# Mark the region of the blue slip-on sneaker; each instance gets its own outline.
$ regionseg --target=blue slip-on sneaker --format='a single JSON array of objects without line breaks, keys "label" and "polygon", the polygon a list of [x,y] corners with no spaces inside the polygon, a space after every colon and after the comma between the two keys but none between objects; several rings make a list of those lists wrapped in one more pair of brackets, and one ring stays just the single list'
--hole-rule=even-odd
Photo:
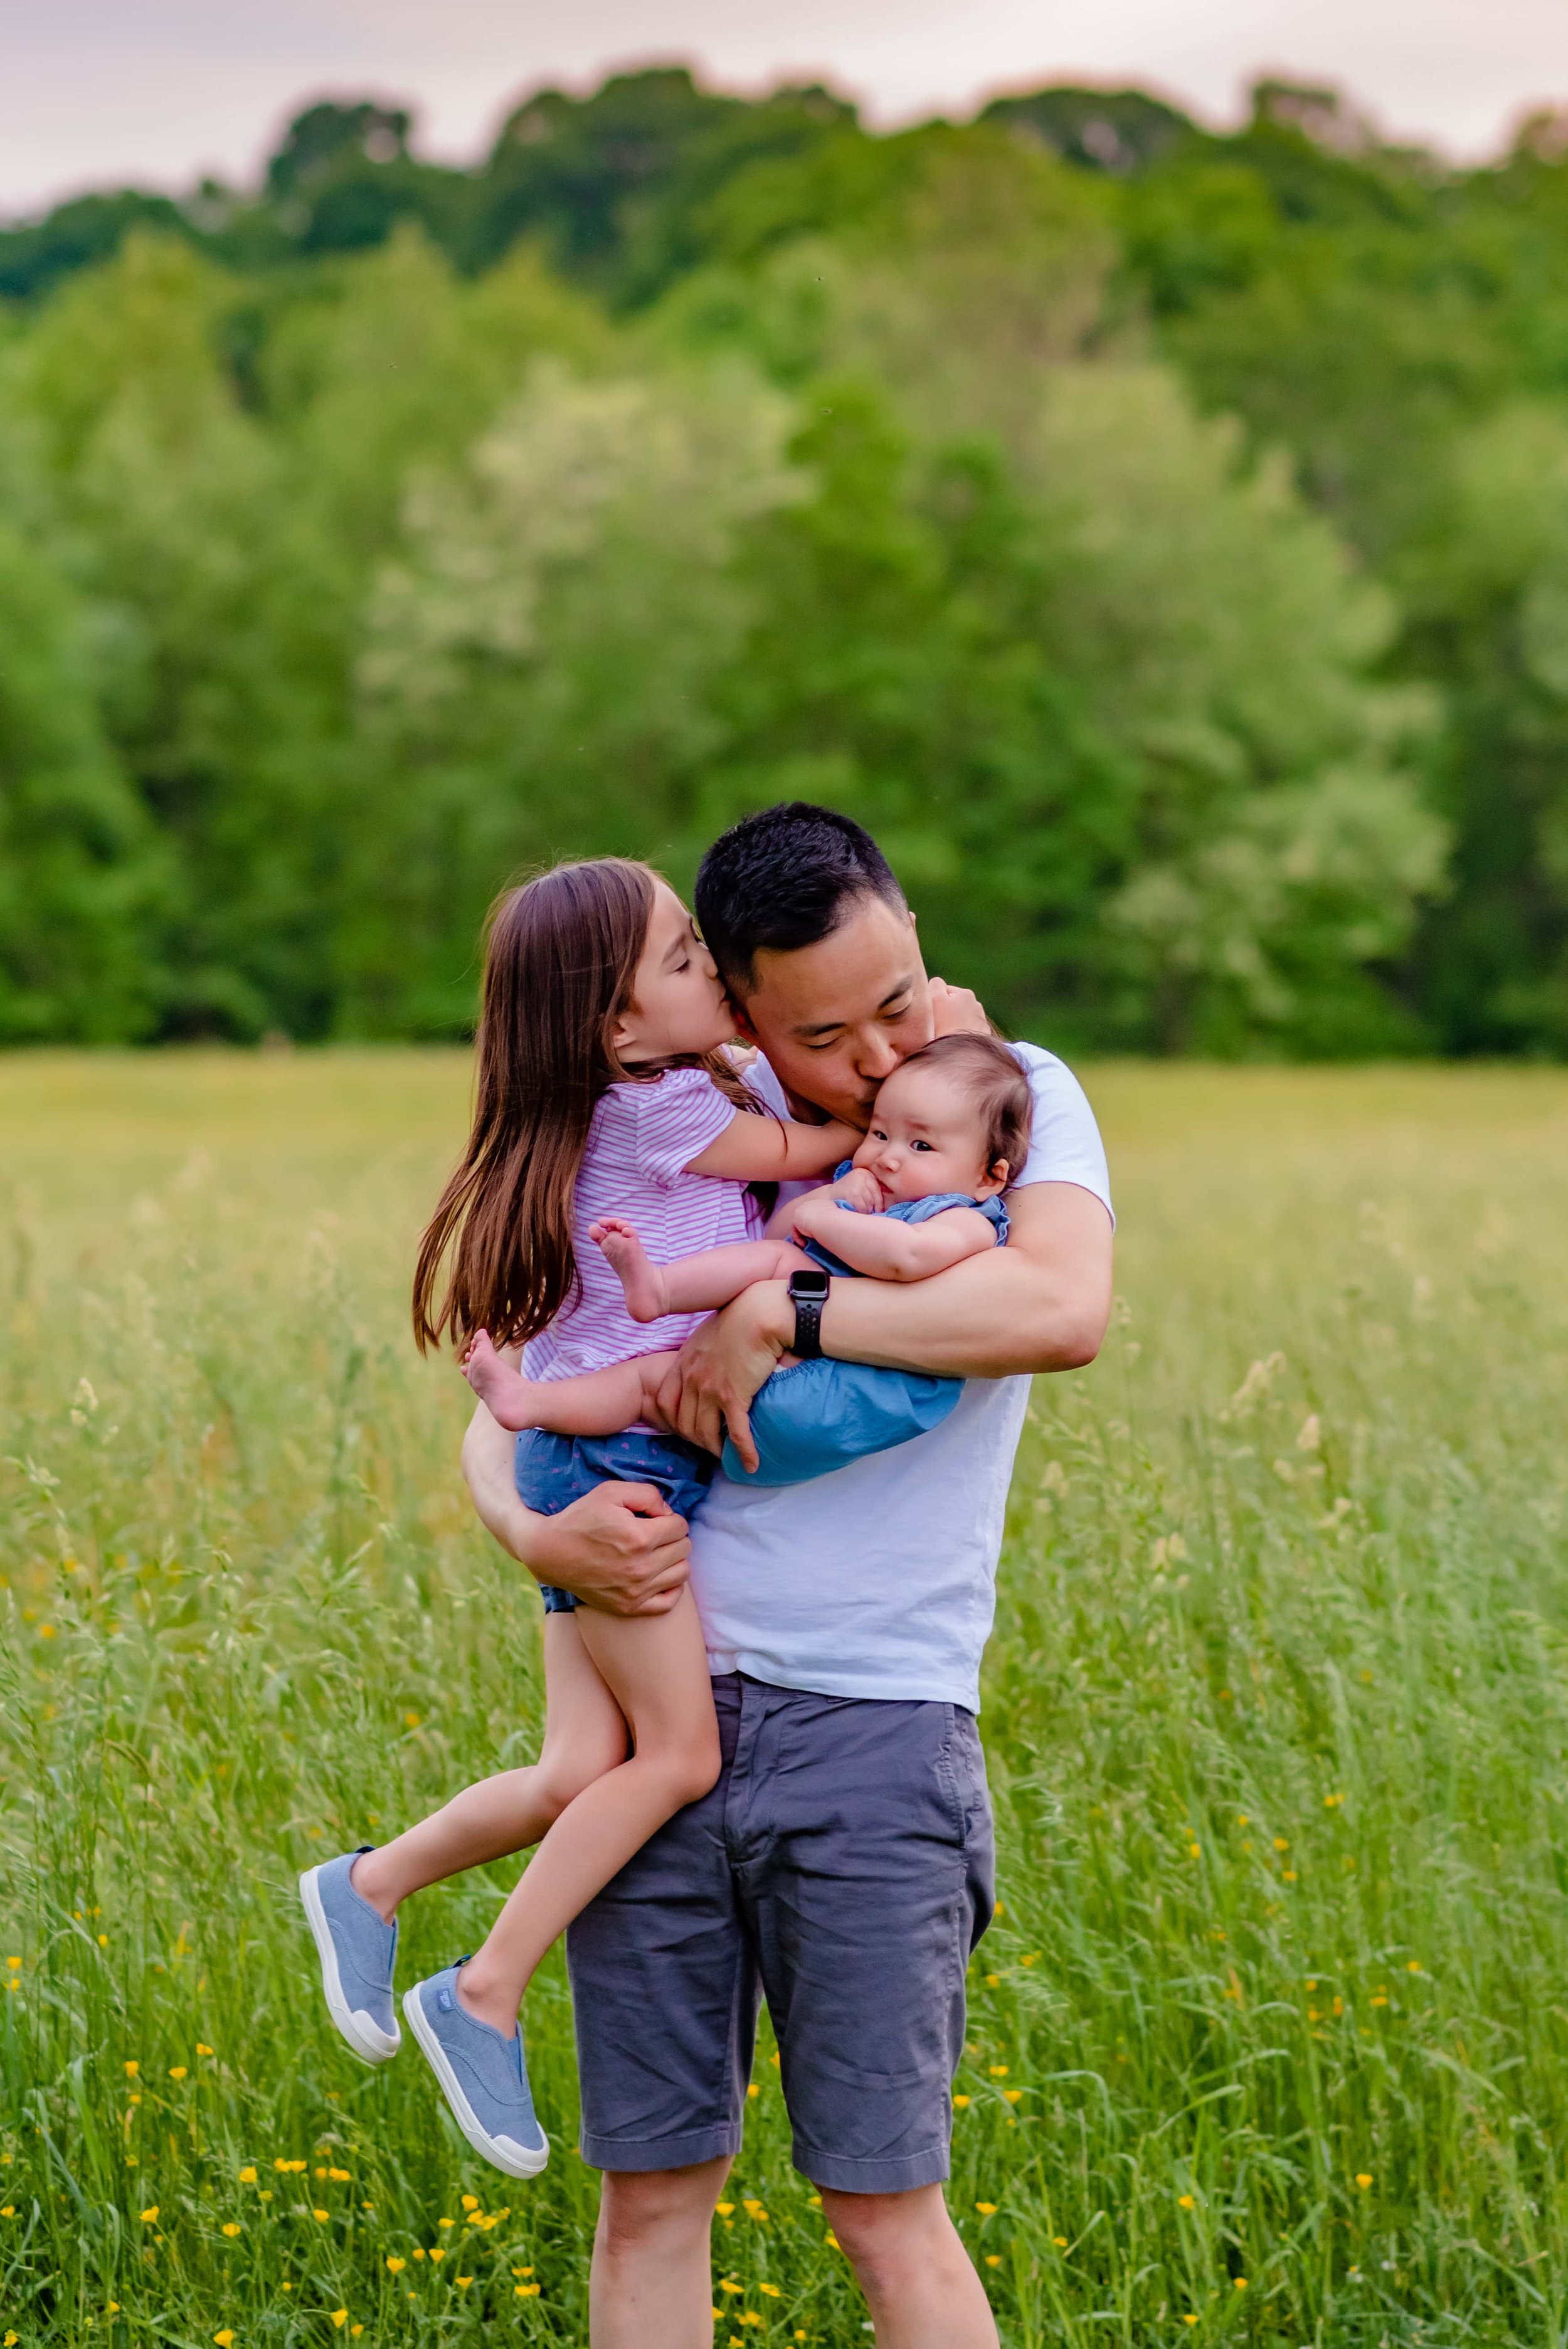
[{"label": "blue slip-on sneaker", "polygon": [[397,2053],[402,2041],[392,1996],[397,1930],[354,1889],[349,1878],[356,1858],[374,1847],[363,1847],[307,1870],[299,1879],[300,1897],[320,1956],[325,1993],[334,2023],[355,2053],[369,2064],[385,2062]]},{"label": "blue slip-on sneaker", "polygon": [[464,2137],[475,2150],[503,2172],[520,2179],[534,2177],[547,2165],[550,2145],[535,2116],[523,2055],[521,2032],[511,2040],[462,2008],[456,1992],[457,1964],[411,1987],[403,1998],[404,2013],[441,2086]]}]

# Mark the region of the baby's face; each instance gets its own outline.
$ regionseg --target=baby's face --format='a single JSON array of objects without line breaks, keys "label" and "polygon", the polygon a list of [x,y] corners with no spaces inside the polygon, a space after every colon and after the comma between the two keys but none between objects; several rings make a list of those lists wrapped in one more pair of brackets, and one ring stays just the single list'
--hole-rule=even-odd
[{"label": "baby's face", "polygon": [[868,1132],[852,1162],[873,1174],[892,1204],[919,1200],[946,1192],[978,1197],[993,1196],[1002,1186],[987,1166],[985,1142],[969,1091],[951,1075],[930,1066],[904,1065],[886,1080],[878,1092]]}]

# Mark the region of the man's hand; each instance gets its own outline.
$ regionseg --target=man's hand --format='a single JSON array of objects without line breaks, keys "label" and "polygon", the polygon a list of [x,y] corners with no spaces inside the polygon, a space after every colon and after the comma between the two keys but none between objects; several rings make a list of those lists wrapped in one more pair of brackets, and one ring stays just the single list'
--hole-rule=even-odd
[{"label": "man's hand", "polygon": [[556,1516],[547,1516],[526,1507],[516,1492],[513,1471],[515,1439],[480,1404],[463,1443],[462,1465],[477,1512],[495,1539],[543,1581],[557,1584],[601,1611],[623,1615],[664,1613],[673,1607],[689,1575],[689,1545],[687,1526],[653,1486],[610,1482],[601,1485]]},{"label": "man's hand", "polygon": [[986,1035],[993,1033],[991,1023],[977,996],[970,988],[954,987],[939,977],[932,977],[929,981],[930,999],[934,1016],[934,1036],[959,1033],[977,1033]]},{"label": "man's hand", "polygon": [[698,1328],[670,1366],[657,1396],[659,1411],[682,1436],[714,1454],[722,1449],[726,1425],[744,1464],[751,1471],[758,1464],[748,1418],[751,1402],[789,1348],[794,1334],[794,1312],[783,1280],[754,1283],[728,1306]]}]

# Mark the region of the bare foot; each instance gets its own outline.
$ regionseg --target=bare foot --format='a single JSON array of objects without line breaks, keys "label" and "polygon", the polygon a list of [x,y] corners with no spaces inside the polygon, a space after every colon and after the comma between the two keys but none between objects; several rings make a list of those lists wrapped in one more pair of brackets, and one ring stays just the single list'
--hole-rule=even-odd
[{"label": "bare foot", "polygon": [[607,1217],[591,1226],[590,1237],[597,1244],[622,1282],[630,1316],[640,1323],[651,1322],[667,1314],[669,1310],[663,1272],[650,1261],[633,1225],[619,1217]]},{"label": "bare foot", "polygon": [[501,1426],[519,1432],[535,1425],[531,1384],[498,1355],[488,1332],[480,1330],[469,1342],[459,1365],[468,1382]]}]

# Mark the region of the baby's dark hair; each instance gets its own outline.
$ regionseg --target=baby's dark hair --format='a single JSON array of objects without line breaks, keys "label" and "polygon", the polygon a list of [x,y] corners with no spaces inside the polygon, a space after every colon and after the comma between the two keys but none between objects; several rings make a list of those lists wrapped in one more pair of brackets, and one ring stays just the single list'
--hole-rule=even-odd
[{"label": "baby's dark hair", "polygon": [[940,1037],[903,1062],[903,1070],[929,1065],[949,1071],[965,1085],[985,1125],[986,1172],[999,1160],[1006,1163],[1009,1178],[1016,1179],[1027,1156],[1032,1120],[1032,1094],[1025,1071],[1010,1049],[999,1038],[975,1033],[956,1033]]}]

